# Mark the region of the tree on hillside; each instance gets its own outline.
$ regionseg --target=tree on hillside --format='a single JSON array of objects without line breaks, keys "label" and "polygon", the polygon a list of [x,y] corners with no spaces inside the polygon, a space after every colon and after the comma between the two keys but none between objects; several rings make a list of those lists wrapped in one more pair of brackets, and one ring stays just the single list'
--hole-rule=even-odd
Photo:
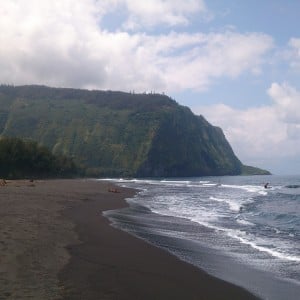
[{"label": "tree on hillside", "polygon": [[77,168],[74,162],[69,158],[64,156],[52,154],[46,147],[38,145],[38,143],[30,140],[24,140],[13,137],[0,137],[0,177],[13,179],[16,178],[61,177],[68,177],[77,174]]}]

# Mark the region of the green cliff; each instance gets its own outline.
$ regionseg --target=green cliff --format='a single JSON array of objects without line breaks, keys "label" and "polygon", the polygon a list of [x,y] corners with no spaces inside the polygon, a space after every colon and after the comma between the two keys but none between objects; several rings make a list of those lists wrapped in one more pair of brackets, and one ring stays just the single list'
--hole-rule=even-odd
[{"label": "green cliff", "polygon": [[158,94],[134,94],[121,92],[103,91],[91,91],[75,89],[57,88],[52,88],[41,86],[22,86],[16,87],[1,85],[0,90],[0,136],[7,136],[32,139],[49,148],[55,154],[71,156],[77,164],[86,168],[88,176],[126,176],[149,177],[220,175],[237,175],[246,172],[242,164],[235,155],[220,128],[212,126],[201,116],[196,116],[186,107],[181,106],[167,96]]}]

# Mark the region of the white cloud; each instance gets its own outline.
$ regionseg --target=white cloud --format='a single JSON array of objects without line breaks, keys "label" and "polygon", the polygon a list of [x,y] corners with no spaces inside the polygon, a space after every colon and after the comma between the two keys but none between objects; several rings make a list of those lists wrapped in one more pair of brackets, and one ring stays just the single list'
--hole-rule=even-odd
[{"label": "white cloud", "polygon": [[103,16],[109,12],[111,13],[115,11],[121,12],[126,15],[122,25],[123,29],[134,31],[152,29],[158,26],[170,27],[175,26],[186,26],[191,23],[189,19],[192,15],[205,21],[212,19],[212,13],[208,11],[204,0],[149,0],[145,1],[135,0],[102,0],[96,2],[99,16]]},{"label": "white cloud", "polygon": [[127,29],[135,29],[141,27],[153,27],[157,25],[163,24],[169,26],[183,25],[187,25],[189,22],[188,16],[199,13],[205,14],[207,11],[205,4],[203,0],[184,0],[186,1],[178,0],[149,0],[145,1],[135,0],[120,0],[120,2],[124,2],[127,8],[129,15],[127,20],[124,26]]},{"label": "white cloud", "polygon": [[259,162],[263,165],[273,161],[274,166],[276,161],[287,160],[291,158],[300,156],[300,92],[286,83],[280,84],[274,82],[268,90],[268,93],[273,101],[272,105],[253,108],[245,110],[234,109],[224,104],[196,108],[194,112],[203,114],[211,123],[221,127],[237,155],[244,163],[254,164]]},{"label": "white cloud", "polygon": [[281,118],[283,122],[291,124],[300,124],[300,94],[297,90],[286,83],[280,84],[274,82],[268,90],[268,94],[271,96],[275,103],[275,106],[277,111],[277,115]]},{"label": "white cloud", "polygon": [[204,115],[209,121],[223,129],[232,146],[238,152],[238,156],[242,158],[247,157],[251,157],[264,154],[273,149],[274,145],[278,145],[285,140],[286,136],[285,128],[281,126],[282,124],[278,120],[275,113],[274,108],[270,107],[252,108],[253,109],[243,110],[235,109],[223,104],[219,104],[217,105],[199,108],[195,111]]},{"label": "white cloud", "polygon": [[174,43],[176,46],[176,40],[180,41],[182,39],[193,41],[193,45],[184,51],[182,51],[185,45],[174,49],[175,53],[181,50],[180,54],[168,57],[165,61],[164,72],[167,78],[168,86],[170,90],[179,89],[189,89],[202,90],[207,88],[213,80],[222,77],[236,77],[247,71],[257,74],[263,62],[263,57],[272,47],[272,40],[269,36],[255,33],[241,34],[234,32],[219,33],[190,35],[187,36],[179,35],[174,37]]},{"label": "white cloud", "polygon": [[[1,82],[22,83],[43,83],[63,85],[68,83],[83,85],[92,78],[99,76],[97,71],[93,69],[93,64],[86,65],[86,63],[92,63],[90,57],[94,55],[94,39],[98,34],[96,26],[96,18],[94,15],[96,12],[93,1],[87,1],[77,2],[66,0],[57,2],[51,1],[38,1],[34,0],[28,1],[4,1],[1,2],[0,17],[0,40],[1,48],[0,53],[1,75]],[[100,61],[104,59],[101,54],[95,55],[93,61]],[[87,70],[81,80],[80,74],[83,69]]]},{"label": "white cloud", "polygon": [[294,69],[300,70],[300,38],[291,38],[288,44],[289,48],[287,55],[290,61],[290,64],[292,68],[296,68]]},{"label": "white cloud", "polygon": [[[0,7],[0,82],[18,84],[41,84],[87,88],[130,90],[142,91],[149,90],[163,91],[168,93],[174,90],[190,89],[201,90],[206,88],[216,79],[223,77],[236,77],[245,72],[257,72],[263,63],[263,57],[272,47],[272,39],[267,35],[255,33],[241,34],[234,32],[204,34],[180,33],[173,32],[160,36],[143,33],[128,33],[123,31],[109,32],[99,26],[101,17],[125,2],[132,14],[139,15],[141,19],[147,20],[146,14],[158,13],[137,1],[105,0],[101,1],[91,0],[78,1],[66,0],[57,1],[21,0],[2,0]],[[204,1],[157,1],[162,14],[187,16],[194,9],[205,10]]]}]

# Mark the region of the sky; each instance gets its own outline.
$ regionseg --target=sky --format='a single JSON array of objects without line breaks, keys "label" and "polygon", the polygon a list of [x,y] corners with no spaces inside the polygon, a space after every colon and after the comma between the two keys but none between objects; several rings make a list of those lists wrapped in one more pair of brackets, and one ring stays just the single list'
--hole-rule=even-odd
[{"label": "sky", "polygon": [[300,0],[101,0],[0,0],[0,83],[17,85],[30,84],[41,84],[56,87],[67,87],[91,89],[165,93],[181,104],[187,106],[196,114],[201,114],[212,124],[222,128],[235,153],[243,163],[267,169],[274,174],[300,174]]}]

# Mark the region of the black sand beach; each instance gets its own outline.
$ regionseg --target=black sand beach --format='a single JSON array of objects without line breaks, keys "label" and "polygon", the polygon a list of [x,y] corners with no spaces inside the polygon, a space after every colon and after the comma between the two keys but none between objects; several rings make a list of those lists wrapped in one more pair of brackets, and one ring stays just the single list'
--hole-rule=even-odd
[{"label": "black sand beach", "polygon": [[125,198],[134,194],[133,190],[118,188],[118,193],[110,192],[111,184],[90,180],[50,180],[31,183],[26,181],[12,181],[0,189],[1,212],[0,241],[1,264],[0,283],[0,299],[257,299],[243,289],[210,276],[198,269],[181,261],[168,253],[109,225],[109,221],[101,215],[103,211],[126,206]]}]

